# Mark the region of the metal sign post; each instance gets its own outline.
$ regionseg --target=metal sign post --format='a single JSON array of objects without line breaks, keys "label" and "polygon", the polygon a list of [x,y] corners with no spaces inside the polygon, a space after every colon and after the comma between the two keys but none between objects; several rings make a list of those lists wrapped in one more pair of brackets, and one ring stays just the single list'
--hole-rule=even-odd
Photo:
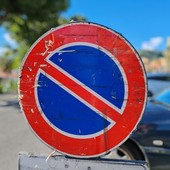
[{"label": "metal sign post", "polygon": [[127,40],[120,34],[110,29],[103,26],[91,23],[72,23],[51,30],[37,40],[26,55],[22,65],[19,82],[20,104],[26,118],[33,132],[45,143],[62,154],[78,158],[88,158],[101,156],[109,152],[123,143],[129,136],[136,127],[142,116],[146,101],[147,95],[146,79],[143,65],[140,58],[137,53]]},{"label": "metal sign post", "polygon": [[75,159],[73,158],[69,158],[60,155],[51,157],[47,160],[47,157],[42,155],[31,154],[31,155],[27,153],[20,153],[19,158],[19,170],[66,170],[114,170],[147,170],[147,166],[146,166],[145,162],[141,161],[128,161],[124,160],[119,161],[119,160],[94,159],[85,159],[79,158]]}]

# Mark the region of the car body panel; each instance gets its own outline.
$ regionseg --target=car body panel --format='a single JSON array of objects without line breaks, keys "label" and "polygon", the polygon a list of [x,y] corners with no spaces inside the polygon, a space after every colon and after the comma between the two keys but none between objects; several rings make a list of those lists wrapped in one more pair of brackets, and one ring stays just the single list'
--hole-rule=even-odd
[{"label": "car body panel", "polygon": [[170,107],[166,104],[160,103],[160,101],[156,101],[152,100],[147,102],[147,105],[142,119],[136,130],[131,137],[134,140],[138,142],[140,146],[142,146],[148,158],[151,169],[158,170],[169,170],[170,168]]}]

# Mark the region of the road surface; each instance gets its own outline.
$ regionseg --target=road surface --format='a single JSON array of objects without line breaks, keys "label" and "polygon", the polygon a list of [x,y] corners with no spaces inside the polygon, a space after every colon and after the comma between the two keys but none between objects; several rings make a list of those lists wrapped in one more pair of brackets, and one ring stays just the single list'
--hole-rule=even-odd
[{"label": "road surface", "polygon": [[36,137],[31,130],[28,125],[20,109],[18,102],[18,98],[17,94],[8,94],[4,95],[0,95],[0,170],[18,170],[18,153],[22,151],[27,152],[33,152],[45,154],[48,156],[48,155],[53,151],[49,148]]}]

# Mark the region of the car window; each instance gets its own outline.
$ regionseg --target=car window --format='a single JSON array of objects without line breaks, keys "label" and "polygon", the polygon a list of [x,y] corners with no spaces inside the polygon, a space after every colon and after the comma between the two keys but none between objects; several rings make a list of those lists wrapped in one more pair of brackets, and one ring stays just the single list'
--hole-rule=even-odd
[{"label": "car window", "polygon": [[166,104],[170,105],[170,90],[166,91],[163,92],[155,98],[155,100]]},{"label": "car window", "polygon": [[149,80],[157,80],[166,81],[170,81],[170,77],[164,76],[157,76],[153,77],[148,77]]}]

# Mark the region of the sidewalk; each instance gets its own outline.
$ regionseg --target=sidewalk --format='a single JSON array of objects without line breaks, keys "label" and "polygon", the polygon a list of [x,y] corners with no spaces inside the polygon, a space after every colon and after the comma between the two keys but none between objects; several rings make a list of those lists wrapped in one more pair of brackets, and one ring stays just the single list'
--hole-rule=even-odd
[{"label": "sidewalk", "polygon": [[18,102],[18,98],[17,94],[0,94],[0,169],[5,170],[18,170],[18,154],[20,151],[31,152],[46,154],[49,154],[53,151],[50,149],[44,144],[33,134],[26,121],[20,109]]}]

